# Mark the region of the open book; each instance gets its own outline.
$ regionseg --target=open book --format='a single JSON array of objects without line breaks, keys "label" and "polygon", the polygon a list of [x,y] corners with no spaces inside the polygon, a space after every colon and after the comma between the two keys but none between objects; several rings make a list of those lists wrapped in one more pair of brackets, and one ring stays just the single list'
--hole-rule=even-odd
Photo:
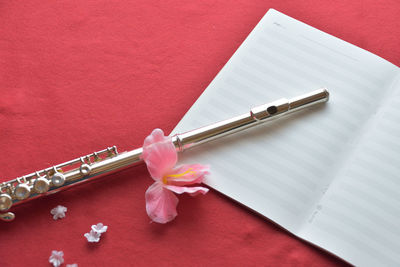
[{"label": "open book", "polygon": [[327,250],[353,264],[363,266],[400,266],[400,68],[364,50],[338,39],[271,9],[267,13],[236,52],[179,123],[172,133],[183,132],[247,112],[253,107],[284,97],[290,98],[325,86],[330,92],[330,101],[324,105],[305,110],[230,136],[219,139],[184,152],[180,158],[182,162],[199,162],[211,165],[212,174],[206,180],[206,184],[255,211],[267,217],[299,237]]}]

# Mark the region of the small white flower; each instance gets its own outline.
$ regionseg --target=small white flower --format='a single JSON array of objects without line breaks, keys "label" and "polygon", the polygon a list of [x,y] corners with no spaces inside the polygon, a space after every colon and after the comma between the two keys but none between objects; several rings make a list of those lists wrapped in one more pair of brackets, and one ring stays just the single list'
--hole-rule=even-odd
[{"label": "small white flower", "polygon": [[66,267],[78,267],[78,264],[74,263],[75,264],[67,264]]},{"label": "small white flower", "polygon": [[60,218],[64,218],[65,216],[65,212],[67,212],[67,208],[63,206],[59,205],[58,206],[54,208],[49,212],[53,215],[53,219],[56,220]]},{"label": "small white flower", "polygon": [[49,262],[55,267],[59,267],[64,261],[63,257],[64,255],[63,251],[59,251],[53,250],[51,256],[49,258]]},{"label": "small white flower", "polygon": [[101,233],[96,232],[92,230],[91,229],[90,233],[85,233],[84,235],[87,239],[88,242],[99,242],[101,234]]},{"label": "small white flower", "polygon": [[108,227],[108,226],[103,225],[102,223],[98,223],[97,225],[93,225],[92,224],[91,229],[94,231],[101,234],[106,232]]}]

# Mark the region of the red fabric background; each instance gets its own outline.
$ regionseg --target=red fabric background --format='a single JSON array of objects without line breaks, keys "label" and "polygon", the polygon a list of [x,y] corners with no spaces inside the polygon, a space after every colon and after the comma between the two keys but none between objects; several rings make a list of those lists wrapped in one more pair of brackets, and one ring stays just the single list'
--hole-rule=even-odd
[{"label": "red fabric background", "polygon": [[[400,66],[400,2],[396,0],[333,1],[245,0],[232,1],[210,0],[200,2],[171,0],[157,1],[109,1],[34,0],[30,1],[0,1],[0,167],[0,182],[116,144],[121,152],[140,146],[145,136],[156,126],[170,132],[270,7],[379,55]],[[294,237],[270,222],[236,204],[214,191],[204,196],[193,198],[183,196],[178,207],[179,214],[176,220],[166,225],[151,224],[145,212],[144,192],[152,182],[143,165],[110,176],[101,182],[86,185],[32,202],[14,209],[18,217],[11,223],[0,223],[0,266],[49,266],[48,259],[52,250],[64,250],[66,263],[77,263],[81,266],[154,266],[158,265],[195,266],[272,266],[277,265],[322,266],[347,265],[342,261]],[[99,244],[88,244],[83,236],[96,222],[102,222],[110,227]],[[68,207],[67,218],[53,222],[49,210],[59,204]]]}]

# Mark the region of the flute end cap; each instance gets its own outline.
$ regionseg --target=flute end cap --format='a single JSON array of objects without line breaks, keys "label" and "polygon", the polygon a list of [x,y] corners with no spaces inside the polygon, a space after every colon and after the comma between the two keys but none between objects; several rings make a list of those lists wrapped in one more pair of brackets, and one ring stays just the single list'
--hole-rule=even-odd
[{"label": "flute end cap", "polygon": [[321,91],[325,94],[325,98],[327,102],[328,100],[329,102],[330,94],[327,88],[325,87],[320,89],[323,90]]}]

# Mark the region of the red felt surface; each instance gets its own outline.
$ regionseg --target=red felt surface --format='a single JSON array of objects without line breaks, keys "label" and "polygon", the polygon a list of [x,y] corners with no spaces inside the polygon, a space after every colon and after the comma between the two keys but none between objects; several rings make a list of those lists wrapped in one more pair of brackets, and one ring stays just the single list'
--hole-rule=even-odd
[{"label": "red felt surface", "polygon": [[[198,2],[169,0],[159,1],[100,1],[33,0],[29,1],[1,1],[0,6],[0,182],[116,144],[121,152],[141,145],[144,137],[157,127],[170,131],[202,92],[269,8],[273,8],[379,55],[400,66],[400,2],[396,0],[333,1],[245,0],[232,1],[212,0]],[[145,212],[144,192],[152,182],[143,165],[110,176],[101,182],[86,185],[37,200],[16,208],[17,219],[11,223],[0,223],[0,266],[50,266],[48,259],[52,250],[64,250],[66,263],[77,263],[81,266],[256,266],[294,265],[299,266],[324,266],[347,265],[340,260],[300,240],[268,221],[229,200],[216,192],[194,198],[181,196],[176,220],[166,225],[151,223]],[[88,244],[83,236],[98,221],[110,226],[99,244]],[[49,210],[59,204],[68,207],[67,218],[53,222]]]}]

